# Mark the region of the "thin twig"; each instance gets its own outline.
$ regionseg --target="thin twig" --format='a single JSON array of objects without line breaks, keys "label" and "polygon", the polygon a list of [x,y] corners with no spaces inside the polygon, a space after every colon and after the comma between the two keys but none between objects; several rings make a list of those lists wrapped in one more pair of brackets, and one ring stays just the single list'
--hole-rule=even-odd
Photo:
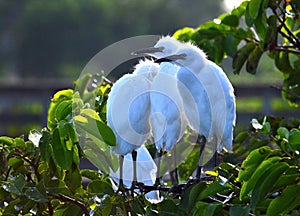
[{"label": "thin twig", "polygon": [[58,194],[60,195],[50,195],[62,201],[64,201],[72,203],[76,205],[81,208],[84,213],[84,215],[89,216],[89,213],[84,203],[81,202],[75,199],[62,194]]},{"label": "thin twig", "polygon": [[282,88],[283,87],[275,86],[271,85],[270,87],[276,89],[287,93],[300,100],[300,95],[296,94],[292,92]]},{"label": "thin twig", "polygon": [[285,51],[299,55],[300,55],[300,49],[299,51],[297,50],[287,48],[289,47],[282,46],[278,46],[273,49],[274,50],[281,51]]}]

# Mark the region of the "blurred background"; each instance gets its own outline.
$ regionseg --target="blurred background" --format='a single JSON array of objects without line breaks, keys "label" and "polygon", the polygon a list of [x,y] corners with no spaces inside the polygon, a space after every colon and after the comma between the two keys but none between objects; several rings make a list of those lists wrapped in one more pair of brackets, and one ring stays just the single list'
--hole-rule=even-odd
[{"label": "blurred background", "polygon": [[[85,65],[94,55],[110,44],[126,38],[139,35],[156,34],[160,35],[173,34],[176,30],[187,26],[196,27],[209,20],[216,18],[221,14],[229,11],[241,1],[235,0],[216,0],[210,1],[188,0],[151,0],[147,1],[133,0],[15,0],[0,0],[0,135],[6,135],[15,136],[26,133],[33,128],[40,129],[46,126],[47,109],[52,95],[58,90],[72,87]],[[281,99],[281,92],[269,86],[281,84],[281,74],[275,70],[266,56],[260,63],[258,75],[254,76],[243,72],[239,75],[232,75],[230,59],[225,60],[222,65],[236,89],[239,126],[237,130],[247,126],[252,117],[256,117],[267,114],[271,114],[283,116],[297,116],[297,110],[289,107],[286,102]]]}]

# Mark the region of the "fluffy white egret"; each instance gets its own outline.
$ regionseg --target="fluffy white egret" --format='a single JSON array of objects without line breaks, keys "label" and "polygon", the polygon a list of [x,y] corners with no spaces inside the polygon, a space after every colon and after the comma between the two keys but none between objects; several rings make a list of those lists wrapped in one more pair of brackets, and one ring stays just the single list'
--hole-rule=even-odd
[{"label": "fluffy white egret", "polygon": [[[186,46],[185,44],[169,36],[163,37],[152,47],[139,50],[133,53],[136,54],[146,54],[162,60],[159,71],[167,71],[164,73],[158,73],[155,79],[158,84],[155,86],[162,88],[170,87],[166,95],[170,94],[174,98],[178,98],[174,101],[182,101],[182,97],[184,97],[184,101],[183,105],[177,106],[181,109],[180,112],[183,120],[183,113],[185,113],[188,119],[190,127],[198,132],[203,136],[208,137],[211,126],[211,115],[208,97],[203,86],[195,76],[195,75],[185,68],[170,63],[164,62],[164,58],[170,55],[175,54],[177,50]],[[160,106],[153,103],[150,105],[166,117],[166,122],[174,121],[172,124],[178,125],[178,116],[178,110],[171,110],[166,106]],[[162,124],[156,128],[160,131],[164,131],[170,137],[176,137],[180,130],[179,127],[166,131],[162,130]],[[172,74],[173,78],[171,83],[167,81],[171,78],[166,79],[166,75],[163,74]],[[200,142],[201,146],[200,151],[200,155],[203,150],[205,142]],[[164,100],[163,96],[155,96],[157,97],[156,101]],[[162,144],[158,141],[157,146],[159,150]],[[165,104],[168,102],[160,102],[160,104]],[[153,132],[154,136],[157,133]],[[196,92],[198,94],[192,94]],[[197,169],[201,171],[201,168]],[[179,88],[175,90],[174,88]]]},{"label": "fluffy white egret", "polygon": [[[157,177],[156,185],[159,185],[159,172],[161,156],[163,152],[170,151],[181,138],[186,127],[186,118],[183,111],[183,103],[178,91],[176,77],[179,67],[172,63],[162,62],[154,79],[152,84],[150,96],[151,105],[150,112],[150,118],[153,136],[156,147],[159,154],[157,161],[158,172]],[[146,53],[156,58],[162,58],[165,56],[173,54],[181,43],[170,36],[166,36],[161,38],[155,45],[154,47],[147,48],[134,52],[134,54],[142,54]],[[173,183],[178,183],[177,171],[175,166],[174,174],[171,170],[170,175]],[[176,152],[174,147],[174,160],[176,164]]]},{"label": "fluffy white egret", "polygon": [[[211,110],[211,115],[212,119],[211,122],[212,130],[207,141],[214,150],[222,151],[220,150],[224,149],[230,152],[232,148],[233,132],[233,127],[235,126],[236,112],[234,90],[229,80],[224,72],[221,68],[211,61],[209,61],[203,51],[194,45],[188,43],[183,47],[179,48],[174,55],[165,57],[176,62],[188,71],[192,72],[203,86],[207,93]],[[190,93],[196,96],[202,93],[196,90]],[[182,79],[181,82],[185,82]],[[187,85],[191,85],[189,82]],[[188,101],[184,101],[186,104]]]},{"label": "fluffy white egret", "polygon": [[124,155],[131,153],[132,155],[134,165],[133,168],[133,175],[132,190],[136,183],[137,176],[135,163],[137,155],[136,150],[142,146],[149,137],[150,133],[149,115],[150,111],[150,90],[153,77],[156,75],[159,65],[149,60],[141,61],[137,64],[133,73],[131,74],[127,74],[120,78],[113,86],[109,95],[107,103],[107,124],[111,127],[115,134],[116,138],[116,146],[111,149],[120,156],[120,178],[119,186],[120,190],[124,190],[123,183],[123,165]]},{"label": "fluffy white egret", "polygon": [[[181,66],[180,70],[177,73],[178,82],[183,85],[178,85],[180,93],[183,99],[185,112],[190,126],[204,136],[213,152],[224,149],[228,151],[232,150],[233,130],[236,118],[235,109],[235,99],[233,87],[222,69],[212,62],[207,59],[203,51],[197,47],[189,43],[182,43],[178,41],[171,44],[169,43],[158,41],[153,48],[144,49],[136,52],[138,54],[144,53],[158,58],[162,58],[174,61]],[[187,97],[188,94],[192,94],[194,101]],[[202,160],[200,157],[199,165],[202,166]],[[168,38],[169,41],[177,41],[172,38]],[[210,155],[206,158],[210,160]],[[167,53],[173,53],[170,55]]]},{"label": "fluffy white egret", "polygon": [[[183,109],[183,103],[178,91],[177,84],[176,75],[179,68],[176,64],[165,62],[161,63],[157,74],[153,80],[150,95],[151,108],[150,109],[150,118],[152,129],[153,136],[156,147],[161,156],[158,159],[158,173],[156,185],[160,184],[159,183],[159,174],[160,160],[163,152],[168,152],[173,149],[176,144],[181,138],[187,126],[186,118]],[[170,168],[170,176],[174,184],[178,184],[178,179],[176,167],[176,148],[174,148],[174,172],[172,172]],[[168,163],[170,167],[171,167],[171,163]]]}]

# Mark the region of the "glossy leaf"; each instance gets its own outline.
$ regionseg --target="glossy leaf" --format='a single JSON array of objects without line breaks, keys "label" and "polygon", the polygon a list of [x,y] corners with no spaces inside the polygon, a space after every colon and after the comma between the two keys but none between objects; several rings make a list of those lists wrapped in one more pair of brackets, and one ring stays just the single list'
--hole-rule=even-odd
[{"label": "glossy leaf", "polygon": [[272,157],[265,160],[257,167],[257,169],[252,171],[253,173],[248,181],[244,182],[242,185],[240,192],[240,200],[242,200],[247,197],[250,192],[254,190],[262,175],[271,171],[274,164],[276,164],[282,158],[278,157]]},{"label": "glossy leaf", "polygon": [[254,43],[247,43],[246,45],[239,49],[235,56],[234,56],[232,64],[234,71],[234,73],[239,74],[239,73],[243,66],[246,61],[247,61],[248,57],[250,54],[255,48],[256,47]]},{"label": "glossy leaf", "polygon": [[260,12],[260,10],[261,4],[263,0],[254,0],[250,1],[248,6],[249,8],[249,13],[252,19],[256,19],[258,16]]},{"label": "glossy leaf", "polygon": [[256,72],[258,65],[260,59],[263,53],[263,50],[258,46],[257,45],[253,51],[252,51],[248,57],[246,65],[246,68],[247,72],[251,73],[252,74],[256,74]]},{"label": "glossy leaf", "polygon": [[39,147],[42,159],[49,163],[49,160],[52,154],[52,149],[51,145],[52,137],[50,133],[48,131],[44,130],[43,132],[42,130],[42,136],[39,143]]},{"label": "glossy leaf", "polygon": [[267,216],[271,216],[276,215],[289,213],[288,212],[300,205],[300,186],[298,183],[297,185],[293,185],[289,186],[283,190],[281,194],[273,200],[271,202],[268,208],[267,212]]},{"label": "glossy leaf", "polygon": [[265,198],[266,195],[271,191],[272,187],[270,187],[270,186],[275,184],[279,178],[289,167],[289,165],[288,164],[284,162],[281,162],[277,164],[273,164],[271,169],[270,172],[265,172],[260,178],[257,182],[256,185],[253,190],[252,195],[252,199],[251,197],[252,203],[252,208],[255,209],[258,203]]},{"label": "glossy leaf", "polygon": [[253,173],[266,157],[271,153],[271,149],[268,147],[262,147],[258,149],[256,149],[249,154],[247,158],[243,161],[241,168],[242,169],[239,174],[237,178],[241,181],[247,181],[253,174]]},{"label": "glossy leaf", "polygon": [[200,193],[197,199],[197,200],[201,200],[213,195],[217,194],[218,193],[223,191],[229,187],[227,187],[223,185],[219,183],[221,182],[216,181],[211,184]]},{"label": "glossy leaf", "polygon": [[229,14],[225,16],[221,19],[221,23],[232,27],[237,27],[239,25],[239,21],[238,17],[234,15],[229,15]]},{"label": "glossy leaf", "polygon": [[298,129],[294,128],[290,131],[288,139],[289,143],[289,144],[293,150],[295,150],[300,151],[300,131]]},{"label": "glossy leaf", "polygon": [[56,127],[53,131],[52,140],[53,141],[52,145],[53,153],[53,157],[58,165],[62,168],[68,170],[71,166],[73,159],[73,152],[68,150],[66,147],[65,143],[61,141],[61,137],[60,136],[59,131]]},{"label": "glossy leaf", "polygon": [[89,193],[98,194],[104,193],[109,195],[113,195],[114,193],[114,192],[111,185],[106,182],[99,180],[95,180],[91,182],[90,182],[87,188],[87,189]]},{"label": "glossy leaf", "polygon": [[37,188],[33,187],[29,187],[25,192],[24,195],[30,199],[36,202],[41,203],[46,202],[48,201],[47,197],[43,196]]}]

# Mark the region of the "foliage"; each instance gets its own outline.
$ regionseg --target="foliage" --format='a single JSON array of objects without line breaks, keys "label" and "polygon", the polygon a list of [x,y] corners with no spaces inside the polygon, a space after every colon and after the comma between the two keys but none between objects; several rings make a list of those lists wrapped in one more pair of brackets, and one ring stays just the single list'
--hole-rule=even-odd
[{"label": "foliage", "polygon": [[[213,170],[206,173],[208,177],[200,181],[188,178],[199,155],[194,150],[179,168],[181,184],[170,187],[147,187],[138,183],[140,191],[133,196],[115,192],[114,182],[106,174],[109,168],[115,171],[118,167],[117,158],[110,153],[110,146],[115,145],[115,138],[111,130],[105,123],[106,101],[111,84],[99,75],[86,74],[75,82],[75,88],[58,91],[51,100],[48,115],[48,125],[41,132],[33,131],[29,133],[29,142],[23,137],[12,138],[4,136],[0,137],[0,215],[90,215],[171,215],[299,215],[300,209],[300,120],[269,116],[252,120],[250,130],[239,133],[235,138],[234,152],[223,154],[224,161]],[[245,62],[247,71],[254,73],[261,53],[268,52],[284,75],[286,88],[291,85],[290,78],[299,83],[295,77],[291,78],[296,71],[298,58],[298,46],[289,46],[297,41],[285,36],[297,35],[294,29],[287,30],[292,21],[297,28],[299,2],[290,1],[282,2],[254,0],[243,3],[230,14],[219,16],[220,24],[209,22],[196,29],[183,29],[174,34],[181,40],[190,40],[204,47],[211,58],[219,62],[227,55],[233,57],[234,70],[238,73]],[[79,170],[80,158],[88,157],[100,171],[90,170]],[[159,202],[150,202],[144,194],[152,190],[159,190],[163,199]],[[298,86],[288,89],[289,95],[284,96],[293,102],[297,102]],[[230,50],[227,46],[211,49],[221,40],[225,40],[232,45]],[[245,29],[238,25],[242,17],[246,19]],[[272,33],[270,25],[275,21],[277,26]],[[188,133],[184,141],[189,142]],[[280,40],[270,40],[280,36]],[[243,40],[246,44],[239,44]],[[285,67],[287,62],[289,70]],[[268,7],[270,12],[266,13]],[[285,15],[290,12],[290,16]]]},{"label": "foliage", "polygon": [[193,42],[203,49],[212,60],[219,64],[227,55],[233,59],[232,66],[235,74],[239,74],[245,64],[246,71],[254,75],[264,52],[273,60],[276,66],[282,73],[284,80],[282,91],[283,97],[289,100],[293,105],[299,105],[300,93],[299,79],[300,43],[299,35],[300,29],[300,20],[299,15],[300,5],[300,1],[274,0],[252,0],[250,1],[245,1],[230,13],[221,15],[215,20],[206,22],[195,29],[186,27],[175,32],[174,37],[180,40]]},{"label": "foliage", "polygon": [[[145,198],[145,192],[157,189],[140,185],[141,193],[137,193],[134,197],[116,193],[111,179],[105,174],[107,167],[116,170],[118,165],[110,161],[115,161],[110,151],[106,152],[110,145],[115,145],[115,138],[112,132],[102,119],[105,115],[105,104],[110,87],[109,83],[104,82],[98,87],[87,90],[93,81],[102,77],[88,74],[77,81],[74,89],[68,89],[57,92],[51,100],[48,116],[48,126],[39,133],[35,131],[30,131],[31,141],[25,141],[23,137],[12,138],[8,137],[0,137],[0,195],[1,207],[0,214],[5,215],[35,215],[39,214],[56,215],[67,215],[71,214],[82,215],[122,215],[126,214],[167,215],[266,215],[289,214],[297,215],[300,208],[300,171],[299,153],[300,149],[300,121],[295,119],[286,120],[281,118],[266,117],[258,120],[252,120],[252,130],[241,132],[235,139],[234,153],[228,153],[224,155],[225,161],[208,174],[212,177],[200,182],[184,177],[184,182],[170,188],[164,187],[159,188],[161,194],[164,198],[161,202],[153,203]],[[190,173],[198,156],[194,151],[179,168],[179,173]],[[81,157],[88,157],[101,171],[78,169]],[[91,103],[91,98],[97,98],[95,103]]]}]

